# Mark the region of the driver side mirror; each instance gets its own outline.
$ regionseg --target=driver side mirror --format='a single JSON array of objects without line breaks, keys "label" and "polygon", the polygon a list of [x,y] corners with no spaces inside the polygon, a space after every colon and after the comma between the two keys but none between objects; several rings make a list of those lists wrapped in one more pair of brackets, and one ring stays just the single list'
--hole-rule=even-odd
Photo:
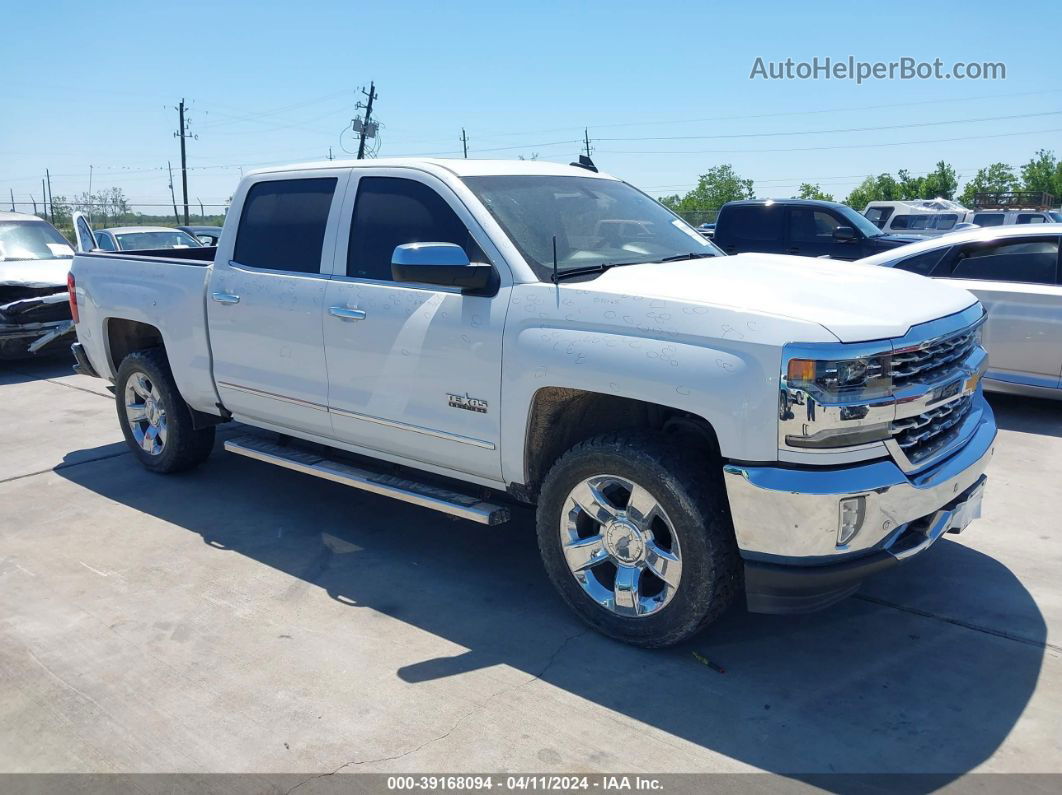
[{"label": "driver side mirror", "polygon": [[833,238],[839,242],[850,242],[858,239],[858,233],[852,226],[838,226],[833,231]]},{"label": "driver side mirror", "polygon": [[490,285],[494,268],[489,264],[471,263],[464,249],[456,244],[439,242],[422,242],[399,245],[394,250],[391,263],[392,277],[395,282],[408,282],[460,288],[464,291],[484,290]]}]

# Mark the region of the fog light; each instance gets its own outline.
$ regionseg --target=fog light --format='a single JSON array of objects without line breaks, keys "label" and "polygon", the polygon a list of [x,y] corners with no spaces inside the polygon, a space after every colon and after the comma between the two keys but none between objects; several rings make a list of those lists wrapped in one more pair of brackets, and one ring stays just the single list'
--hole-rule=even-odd
[{"label": "fog light", "polygon": [[865,497],[861,496],[842,499],[839,504],[839,521],[837,539],[837,546],[845,546],[855,537],[861,528],[865,517]]}]

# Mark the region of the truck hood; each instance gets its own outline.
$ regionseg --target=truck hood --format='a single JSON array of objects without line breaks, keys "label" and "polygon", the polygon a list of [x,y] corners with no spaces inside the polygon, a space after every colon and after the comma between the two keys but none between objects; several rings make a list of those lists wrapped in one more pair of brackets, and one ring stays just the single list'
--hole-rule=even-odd
[{"label": "truck hood", "polygon": [[903,336],[914,325],[962,311],[976,302],[975,296],[965,290],[901,270],[824,259],[755,253],[668,263],[636,265],[613,268],[591,282],[577,284],[580,289],[650,297],[694,304],[721,306],[757,314],[781,316],[821,325],[843,342],[860,342]]},{"label": "truck hood", "polygon": [[0,287],[16,287],[39,288],[55,287],[66,290],[68,273],[73,258],[58,258],[56,259],[19,260],[0,261]]}]

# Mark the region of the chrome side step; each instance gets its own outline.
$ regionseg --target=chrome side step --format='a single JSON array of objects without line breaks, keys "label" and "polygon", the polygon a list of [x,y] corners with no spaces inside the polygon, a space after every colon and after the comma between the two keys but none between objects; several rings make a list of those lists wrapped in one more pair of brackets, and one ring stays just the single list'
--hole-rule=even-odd
[{"label": "chrome side step", "polygon": [[253,434],[227,439],[224,443],[225,450],[254,459],[430,509],[486,525],[497,525],[510,520],[509,508],[482,501],[476,498],[431,485],[375,472],[340,461],[327,459],[313,452],[294,446],[281,445]]}]

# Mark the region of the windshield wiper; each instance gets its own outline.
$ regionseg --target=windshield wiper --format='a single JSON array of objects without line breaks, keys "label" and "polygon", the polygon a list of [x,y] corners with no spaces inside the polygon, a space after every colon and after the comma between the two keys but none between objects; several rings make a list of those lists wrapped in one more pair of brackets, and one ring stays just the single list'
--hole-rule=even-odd
[{"label": "windshield wiper", "polygon": [[602,263],[595,265],[576,268],[571,268],[558,271],[551,275],[551,280],[556,283],[570,277],[602,273],[613,267],[617,267],[645,263],[640,259],[639,261],[607,263]]},{"label": "windshield wiper", "polygon": [[653,262],[661,263],[677,261],[689,260],[712,257],[716,256],[716,254],[709,252],[690,252],[687,253],[669,256],[655,261]]}]

